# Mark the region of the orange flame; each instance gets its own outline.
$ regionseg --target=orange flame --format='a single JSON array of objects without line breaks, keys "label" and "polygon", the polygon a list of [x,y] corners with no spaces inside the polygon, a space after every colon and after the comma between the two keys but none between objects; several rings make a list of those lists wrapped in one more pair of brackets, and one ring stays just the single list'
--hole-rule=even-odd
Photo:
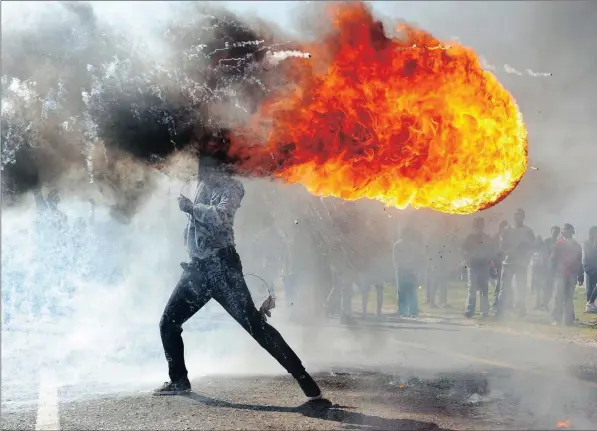
[{"label": "orange flame", "polygon": [[262,105],[246,130],[233,136],[231,154],[240,160],[239,173],[272,176],[289,183],[302,183],[313,195],[334,196],[349,200],[371,198],[402,209],[410,205],[415,208],[425,207],[446,213],[469,214],[492,206],[507,196],[518,184],[527,169],[527,131],[515,101],[492,73],[483,70],[473,50],[454,43],[444,44],[425,31],[402,25],[400,39],[387,37],[382,26],[363,3],[341,3],[329,7],[333,30],[321,43],[305,47],[312,59],[291,59],[280,67],[289,85],[277,91]]},{"label": "orange flame", "polygon": [[558,421],[556,427],[559,428],[569,428],[570,426],[570,421],[568,420],[564,421]]}]

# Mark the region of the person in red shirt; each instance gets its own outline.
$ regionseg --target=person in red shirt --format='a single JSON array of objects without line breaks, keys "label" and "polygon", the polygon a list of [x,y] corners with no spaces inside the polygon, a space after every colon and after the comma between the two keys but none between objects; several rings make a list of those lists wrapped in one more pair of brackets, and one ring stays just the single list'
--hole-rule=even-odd
[{"label": "person in red shirt", "polygon": [[582,264],[582,249],[579,243],[572,238],[575,233],[573,225],[566,223],[563,228],[561,237],[556,242],[551,255],[551,262],[555,277],[555,297],[552,318],[554,324],[561,324],[572,325],[575,320],[573,297],[576,284],[580,286],[584,283],[584,272]]}]

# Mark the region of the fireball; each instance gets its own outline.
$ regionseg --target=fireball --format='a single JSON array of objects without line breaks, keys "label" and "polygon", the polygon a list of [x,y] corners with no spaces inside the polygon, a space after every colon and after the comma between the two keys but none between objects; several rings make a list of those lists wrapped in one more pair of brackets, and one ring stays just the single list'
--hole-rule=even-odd
[{"label": "fireball", "polygon": [[233,135],[231,154],[239,160],[238,171],[244,174],[269,176],[291,183],[301,183],[314,195],[338,197],[347,200],[365,198],[376,199],[396,208],[428,208],[446,213],[469,214],[491,207],[507,196],[517,185],[526,171],[528,158],[527,133],[521,114],[514,99],[493,74],[483,69],[474,51],[457,43],[444,43],[425,31],[406,25],[401,25],[395,38],[388,37],[363,3],[342,3],[328,7],[332,29],[323,40],[302,49],[311,54],[311,58],[292,58],[280,67],[286,84],[272,92],[245,128]]}]

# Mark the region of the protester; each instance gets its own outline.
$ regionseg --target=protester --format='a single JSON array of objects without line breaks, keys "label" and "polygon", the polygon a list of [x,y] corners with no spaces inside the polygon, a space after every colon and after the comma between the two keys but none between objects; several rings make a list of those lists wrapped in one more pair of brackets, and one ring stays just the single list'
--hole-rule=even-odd
[{"label": "protester", "polygon": [[514,215],[514,224],[506,228],[501,238],[501,249],[504,255],[500,292],[499,293],[496,314],[499,317],[503,317],[508,309],[514,304],[513,291],[514,281],[516,284],[516,294],[515,310],[520,317],[526,316],[526,296],[528,267],[533,250],[533,246],[535,242],[535,236],[532,230],[524,224],[525,217],[525,213],[523,209],[517,209]]},{"label": "protester", "polygon": [[585,312],[590,313],[597,313],[597,307],[595,304],[597,297],[597,226],[592,226],[589,230],[589,238],[583,243],[583,267],[586,274],[586,279],[587,301]]},{"label": "protester", "polygon": [[229,142],[225,137],[209,137],[198,142],[200,154],[198,168],[200,180],[194,202],[183,196],[179,197],[179,209],[189,217],[184,238],[192,262],[181,264],[183,272],[165,308],[160,321],[160,332],[169,370],[170,381],[154,391],[154,395],[173,395],[189,392],[191,388],[185,363],[182,334],[182,325],[213,298],[266,350],[296,379],[308,399],[321,399],[321,390],[305,369],[298,357],[278,332],[266,322],[266,316],[271,316],[271,310],[275,305],[274,298],[268,297],[257,311],[244,278],[241,261],[235,247],[233,225],[235,216],[244,195],[244,186],[232,177],[226,168],[226,148]]},{"label": "protester", "polygon": [[484,231],[485,223],[483,218],[479,217],[474,220],[473,232],[466,237],[462,248],[467,268],[468,284],[468,294],[465,313],[465,317],[470,318],[474,316],[476,304],[477,291],[480,297],[480,307],[481,317],[486,317],[489,311],[489,304],[488,293],[490,272],[491,268],[490,263],[492,258],[495,254],[491,238]]}]

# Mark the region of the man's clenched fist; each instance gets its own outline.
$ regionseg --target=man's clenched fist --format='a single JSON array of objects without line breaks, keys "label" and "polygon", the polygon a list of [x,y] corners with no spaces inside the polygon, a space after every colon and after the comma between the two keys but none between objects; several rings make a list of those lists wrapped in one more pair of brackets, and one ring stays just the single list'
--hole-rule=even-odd
[{"label": "man's clenched fist", "polygon": [[267,317],[271,317],[271,311],[269,311],[276,307],[275,306],[275,299],[270,296],[269,297],[265,299],[259,310],[259,311],[262,315],[265,321],[267,321]]},{"label": "man's clenched fist", "polygon": [[191,200],[186,197],[182,195],[178,197],[179,209],[184,212],[190,214],[192,213],[193,205]]}]

